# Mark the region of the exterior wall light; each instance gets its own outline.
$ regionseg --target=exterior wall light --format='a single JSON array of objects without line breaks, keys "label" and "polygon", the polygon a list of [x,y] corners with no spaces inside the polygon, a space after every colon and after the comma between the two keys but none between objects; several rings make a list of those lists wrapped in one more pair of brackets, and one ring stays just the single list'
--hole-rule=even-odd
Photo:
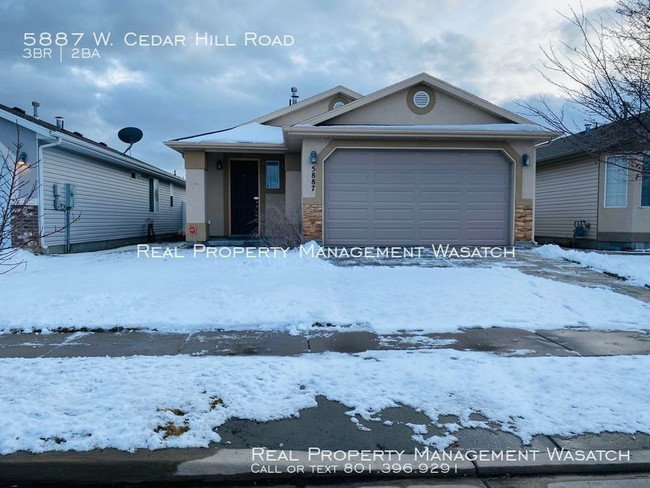
[{"label": "exterior wall light", "polygon": [[317,164],[318,160],[318,156],[316,152],[317,151],[311,151],[310,156],[310,163],[313,164]]},{"label": "exterior wall light", "polygon": [[19,157],[17,163],[17,164],[22,166],[27,164],[27,156],[26,152],[21,152],[19,153]]},{"label": "exterior wall light", "polygon": [[530,158],[528,154],[523,154],[522,157],[522,165],[528,167],[526,166],[530,166]]},{"label": "exterior wall light", "polygon": [[218,170],[222,170],[223,168],[223,164],[221,159],[219,159],[216,164],[216,169]]}]

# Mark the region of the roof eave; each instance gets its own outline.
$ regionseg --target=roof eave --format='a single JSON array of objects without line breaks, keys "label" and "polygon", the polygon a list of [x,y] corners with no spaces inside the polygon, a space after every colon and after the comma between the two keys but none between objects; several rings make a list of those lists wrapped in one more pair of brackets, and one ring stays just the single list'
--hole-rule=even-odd
[{"label": "roof eave", "polygon": [[298,127],[291,127],[286,129],[289,135],[304,136],[343,136],[366,137],[384,137],[388,136],[398,138],[488,138],[545,140],[555,137],[556,133],[552,132],[544,131],[535,132],[531,131],[495,131],[455,130],[405,130],[383,129],[341,129],[334,126],[319,126],[314,128]]},{"label": "roof eave", "polygon": [[272,144],[250,143],[217,143],[205,142],[189,143],[185,141],[165,141],[164,144],[182,154],[187,151],[207,151],[214,152],[218,151],[227,152],[243,152],[262,153],[266,152],[277,153],[283,153],[287,151],[286,144]]}]

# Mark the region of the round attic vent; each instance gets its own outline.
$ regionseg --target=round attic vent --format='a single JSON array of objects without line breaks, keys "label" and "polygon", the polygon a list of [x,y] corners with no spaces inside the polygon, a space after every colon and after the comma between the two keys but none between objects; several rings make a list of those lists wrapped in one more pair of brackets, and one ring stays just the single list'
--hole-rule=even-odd
[{"label": "round attic vent", "polygon": [[426,108],[430,102],[430,97],[428,93],[422,90],[419,90],[414,94],[412,99],[413,103],[417,108],[422,109]]},{"label": "round attic vent", "polygon": [[338,101],[334,103],[332,108],[335,109],[337,109],[345,105],[345,103],[341,101]]}]

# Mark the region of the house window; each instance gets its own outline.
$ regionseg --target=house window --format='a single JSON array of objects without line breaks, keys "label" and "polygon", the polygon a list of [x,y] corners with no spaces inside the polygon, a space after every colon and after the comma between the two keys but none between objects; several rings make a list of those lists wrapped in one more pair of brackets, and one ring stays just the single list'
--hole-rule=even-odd
[{"label": "house window", "polygon": [[159,212],[159,179],[150,178],[149,181],[149,212]]},{"label": "house window", "polygon": [[280,165],[278,161],[266,161],[266,189],[280,189]]},{"label": "house window", "polygon": [[646,207],[650,207],[650,156],[644,156],[643,165],[643,169],[641,185],[641,206]]},{"label": "house window", "polygon": [[170,207],[174,208],[174,201],[173,188],[173,184],[170,183],[169,193],[170,197]]},{"label": "house window", "polygon": [[628,179],[627,158],[623,157],[612,157],[607,159],[606,165],[605,194],[605,207],[622,208],[627,206],[627,193]]}]

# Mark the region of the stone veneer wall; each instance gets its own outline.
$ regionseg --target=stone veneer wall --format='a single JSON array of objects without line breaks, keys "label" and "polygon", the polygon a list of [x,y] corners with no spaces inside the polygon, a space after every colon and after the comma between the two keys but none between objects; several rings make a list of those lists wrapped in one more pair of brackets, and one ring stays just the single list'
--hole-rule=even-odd
[{"label": "stone veneer wall", "polygon": [[305,241],[316,240],[322,240],[323,233],[322,230],[322,204],[315,204],[303,203],[303,238]]},{"label": "stone veneer wall", "polygon": [[533,210],[532,205],[517,205],[515,209],[515,241],[526,241],[528,242],[533,241]]},{"label": "stone veneer wall", "polygon": [[11,207],[11,235],[12,245],[19,248],[24,247],[36,248],[40,246],[38,216],[38,205],[16,205]]}]

